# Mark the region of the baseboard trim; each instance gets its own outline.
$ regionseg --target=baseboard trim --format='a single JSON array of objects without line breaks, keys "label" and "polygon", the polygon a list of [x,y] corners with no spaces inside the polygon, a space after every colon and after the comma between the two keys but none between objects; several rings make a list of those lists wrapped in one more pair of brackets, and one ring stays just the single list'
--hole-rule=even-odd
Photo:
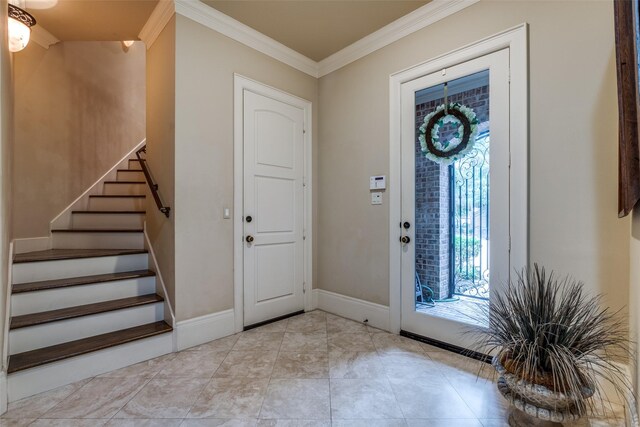
[{"label": "baseboard trim", "polygon": [[[632,427],[640,427],[640,418],[638,414],[638,404],[637,399],[633,392],[630,390],[625,397],[626,401],[625,405],[626,411],[626,416],[628,421],[628,425]],[[625,371],[627,375],[627,378],[631,378],[632,371],[629,366],[630,365],[625,365]]]},{"label": "baseboard trim", "polygon": [[313,296],[314,304],[318,309],[350,319],[359,322],[364,322],[373,327],[387,331],[389,330],[389,307],[320,289],[314,289],[314,295]]},{"label": "baseboard trim", "polygon": [[260,327],[269,324],[277,322],[281,320],[287,319],[304,313],[304,310],[300,310],[295,312],[276,317],[271,319],[255,323],[251,325],[245,326],[244,326],[243,330],[246,331]]},{"label": "baseboard trim", "polygon": [[177,322],[175,330],[176,332],[176,346],[178,351],[195,346],[233,334],[235,331],[234,312],[233,308],[223,311],[186,320]]},{"label": "baseboard trim", "polygon": [[4,414],[7,410],[8,404],[8,395],[7,376],[5,370],[0,373],[0,415]]},{"label": "baseboard trim", "polygon": [[29,252],[40,251],[51,249],[52,245],[50,235],[45,237],[24,238],[14,239],[13,241],[15,254],[20,254]]},{"label": "baseboard trim", "polygon": [[[630,388],[623,396],[616,392],[612,384],[605,381],[600,381],[598,387],[604,396],[611,402],[624,406],[625,410],[626,426],[631,427],[639,427],[638,407],[637,409],[638,401],[632,390]],[[633,368],[628,364],[617,362],[613,362],[621,371],[625,373],[625,378],[632,379]],[[631,384],[634,381],[629,380]]]}]

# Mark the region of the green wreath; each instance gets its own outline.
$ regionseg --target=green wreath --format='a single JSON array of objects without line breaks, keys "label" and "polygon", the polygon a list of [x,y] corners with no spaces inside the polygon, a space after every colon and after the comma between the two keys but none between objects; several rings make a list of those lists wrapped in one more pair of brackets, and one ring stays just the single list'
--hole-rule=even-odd
[{"label": "green wreath", "polygon": [[[472,150],[475,143],[476,136],[478,131],[478,120],[474,111],[470,108],[459,103],[450,103],[447,105],[443,104],[437,107],[436,110],[426,116],[423,124],[419,129],[419,140],[422,152],[426,158],[441,164],[450,164],[462,158]],[[442,141],[439,132],[441,125],[460,123],[456,131],[450,139]]]}]

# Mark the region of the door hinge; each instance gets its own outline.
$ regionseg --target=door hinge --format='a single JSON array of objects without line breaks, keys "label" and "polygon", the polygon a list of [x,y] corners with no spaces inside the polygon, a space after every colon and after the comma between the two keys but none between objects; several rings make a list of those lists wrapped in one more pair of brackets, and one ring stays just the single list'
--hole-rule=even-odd
[{"label": "door hinge", "polygon": [[512,244],[511,240],[511,236],[509,236],[508,245],[508,249],[510,253],[511,251]]},{"label": "door hinge", "polygon": [[303,282],[303,294],[306,293],[306,282]]},{"label": "door hinge", "polygon": [[306,129],[303,129],[303,135],[306,134]]}]

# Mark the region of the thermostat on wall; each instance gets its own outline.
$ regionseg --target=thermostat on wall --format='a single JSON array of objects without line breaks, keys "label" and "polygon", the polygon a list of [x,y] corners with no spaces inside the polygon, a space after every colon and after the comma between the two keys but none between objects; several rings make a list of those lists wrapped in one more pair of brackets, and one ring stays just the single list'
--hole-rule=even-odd
[{"label": "thermostat on wall", "polygon": [[371,176],[370,179],[370,190],[385,190],[386,188],[386,176]]}]

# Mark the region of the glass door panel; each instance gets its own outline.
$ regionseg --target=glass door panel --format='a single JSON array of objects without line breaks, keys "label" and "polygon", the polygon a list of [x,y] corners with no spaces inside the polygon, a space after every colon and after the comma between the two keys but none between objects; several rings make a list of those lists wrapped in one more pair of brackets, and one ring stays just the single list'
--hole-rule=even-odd
[{"label": "glass door panel", "polygon": [[[409,240],[402,248],[402,329],[466,348],[463,331],[468,324],[488,324],[487,309],[492,294],[508,276],[509,266],[508,239],[508,161],[509,145],[508,51],[504,50],[466,62],[403,84],[402,199],[403,220],[414,226],[404,231]],[[466,148],[454,156],[447,155],[460,144],[465,131],[462,121],[449,114],[448,107],[453,104],[462,106],[467,117],[472,117],[473,135]],[[441,118],[436,121],[431,119],[434,115]],[[425,143],[430,135],[431,145]],[[437,115],[445,107],[444,114]]]}]

